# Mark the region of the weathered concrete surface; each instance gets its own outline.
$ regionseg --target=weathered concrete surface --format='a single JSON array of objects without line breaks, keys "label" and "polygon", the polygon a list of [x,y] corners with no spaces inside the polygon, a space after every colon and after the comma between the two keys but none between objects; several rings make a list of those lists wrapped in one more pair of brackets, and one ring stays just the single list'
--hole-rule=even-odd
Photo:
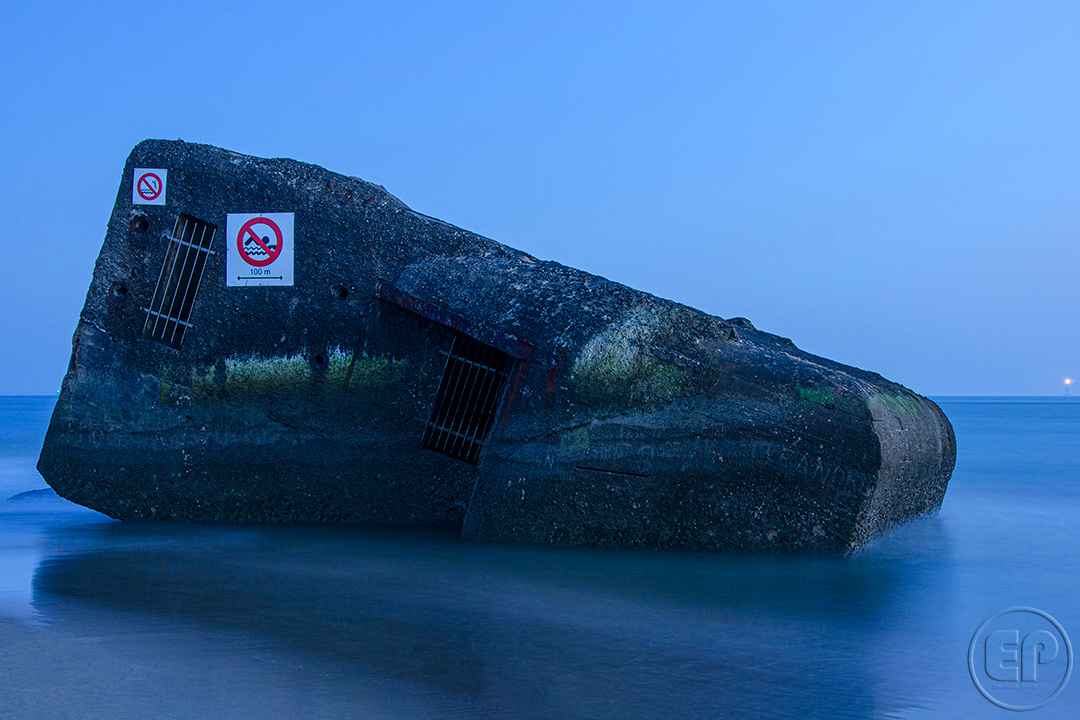
[{"label": "weathered concrete surface", "polygon": [[[706,549],[851,551],[901,522],[939,509],[956,457],[952,427],[934,403],[878,375],[803,353],[789,341],[757,330],[745,319],[726,320],[521,252],[412,211],[380,187],[292,160],[255,158],[184,142],[145,141],[131,152],[74,339],[72,359],[38,464],[42,475],[63,496],[121,519],[162,518],[209,522],[317,522],[419,524],[460,527],[463,536],[498,541]],[[420,439],[456,332],[509,352],[516,360],[478,465],[421,449]],[[182,212],[217,225],[218,231],[182,348],[174,351],[140,334],[175,219]],[[226,214],[244,212],[295,212],[295,285],[291,287],[225,287]],[[132,206],[132,170],[137,167],[168,168],[167,206]]]}]

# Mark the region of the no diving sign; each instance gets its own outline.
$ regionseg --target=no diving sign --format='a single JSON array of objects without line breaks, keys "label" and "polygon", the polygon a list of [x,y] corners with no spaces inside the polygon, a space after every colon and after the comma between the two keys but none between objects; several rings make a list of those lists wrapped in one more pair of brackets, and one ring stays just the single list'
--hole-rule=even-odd
[{"label": "no diving sign", "polygon": [[294,234],[294,213],[246,213],[242,214],[228,214],[226,227],[227,245],[227,286],[243,287],[248,286],[293,286]]},{"label": "no diving sign", "polygon": [[136,168],[133,175],[132,202],[137,205],[166,205],[166,191],[167,169],[158,169]]}]

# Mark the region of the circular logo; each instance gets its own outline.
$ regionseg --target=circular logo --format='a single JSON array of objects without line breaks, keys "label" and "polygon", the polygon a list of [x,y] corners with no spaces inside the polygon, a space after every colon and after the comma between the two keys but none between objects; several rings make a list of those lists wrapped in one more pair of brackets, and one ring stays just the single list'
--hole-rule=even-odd
[{"label": "circular logo", "polygon": [[1073,661],[1071,644],[1063,627],[1049,614],[1030,607],[1012,607],[986,619],[973,635],[968,652],[968,669],[975,686],[986,699],[1004,709],[1018,711],[1034,710],[1048,703],[1061,692],[1070,677]]},{"label": "circular logo", "polygon": [[137,184],[137,192],[142,199],[149,201],[156,199],[160,195],[162,188],[162,182],[156,173],[146,173],[139,178]]},{"label": "circular logo", "polygon": [[237,236],[237,245],[241,258],[248,264],[255,267],[264,267],[274,262],[281,253],[283,246],[283,235],[278,225],[271,219],[264,217],[255,217],[244,223]]}]

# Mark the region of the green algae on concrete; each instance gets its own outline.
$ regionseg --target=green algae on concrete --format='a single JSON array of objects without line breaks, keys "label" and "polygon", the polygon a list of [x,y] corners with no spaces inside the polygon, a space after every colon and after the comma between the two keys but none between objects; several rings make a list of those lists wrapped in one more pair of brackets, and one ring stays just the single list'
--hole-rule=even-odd
[{"label": "green algae on concrete", "polygon": [[628,402],[666,400],[689,394],[690,370],[658,358],[648,350],[681,318],[677,309],[646,301],[636,307],[622,323],[610,327],[592,338],[581,350],[574,362],[570,376],[573,383],[590,395],[611,400],[621,399]]},{"label": "green algae on concrete", "polygon": [[191,371],[190,384],[194,397],[204,400],[227,398],[247,398],[308,392],[314,389],[326,392],[355,392],[387,386],[399,380],[408,360],[385,357],[370,357],[366,354],[334,348],[325,353],[306,356],[298,353],[271,357],[254,356],[226,358],[224,362],[224,379],[219,379],[220,369],[215,367],[197,368]]},{"label": "green algae on concrete", "polygon": [[[874,398],[895,415],[901,417],[906,417],[910,418],[918,415],[921,409],[919,402],[915,397],[905,394],[896,394],[882,393],[874,396]],[[872,405],[870,410],[873,411]]]},{"label": "green algae on concrete", "polygon": [[820,405],[837,405],[836,398],[831,390],[827,388],[812,388],[801,386],[797,388],[800,399],[811,404]]}]

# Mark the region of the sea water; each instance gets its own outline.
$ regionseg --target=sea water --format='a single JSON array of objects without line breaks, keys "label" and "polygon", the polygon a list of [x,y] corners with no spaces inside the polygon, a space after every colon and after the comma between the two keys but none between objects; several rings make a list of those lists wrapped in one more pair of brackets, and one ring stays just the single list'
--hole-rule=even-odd
[{"label": "sea water", "polygon": [[[1080,638],[1080,402],[1062,398],[939,398],[956,431],[959,460],[940,514],[899,528],[854,558],[532,548],[473,544],[442,531],[329,527],[223,527],[157,523],[123,524],[55,497],[33,469],[53,403],[52,398],[0,398],[0,717],[126,717],[775,718],[1016,718],[983,698],[968,675],[968,645],[983,619],[1014,605],[1038,607]],[[1053,700],[1025,717],[1080,718],[1080,678]]]}]

